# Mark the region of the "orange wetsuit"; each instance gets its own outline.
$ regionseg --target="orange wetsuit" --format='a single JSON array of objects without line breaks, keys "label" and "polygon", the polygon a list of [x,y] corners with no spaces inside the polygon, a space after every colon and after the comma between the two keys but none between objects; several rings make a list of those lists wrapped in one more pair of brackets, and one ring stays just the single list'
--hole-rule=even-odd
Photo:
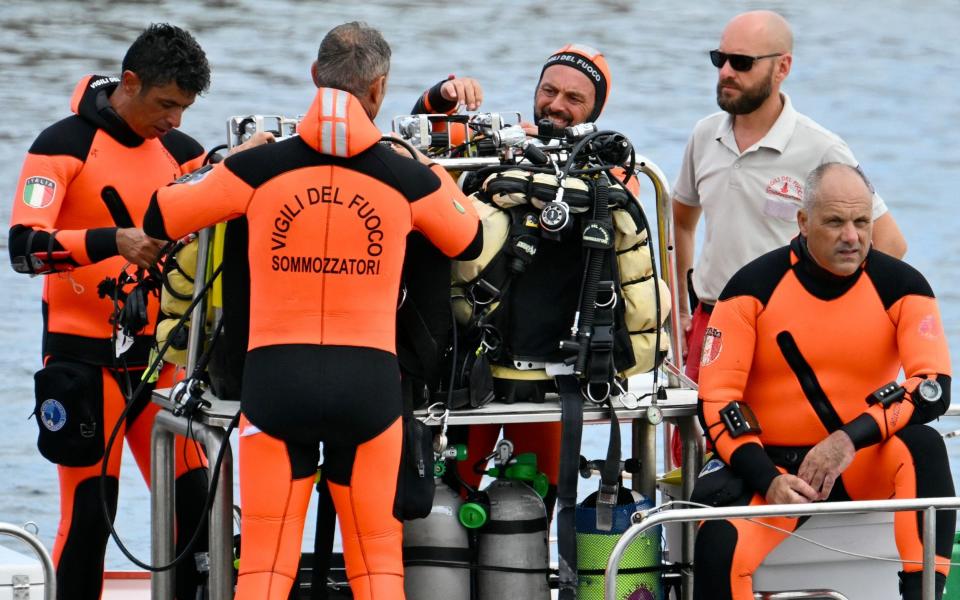
[{"label": "orange wetsuit", "polygon": [[[200,166],[204,151],[196,141],[175,129],[159,139],[145,140],[132,131],[110,106],[109,95],[119,85],[116,78],[89,76],[78,83],[70,105],[75,114],[48,127],[36,138],[25,159],[15,197],[8,245],[13,266],[19,272],[32,273],[31,254],[60,272],[44,276],[43,301],[44,330],[42,347],[45,363],[77,362],[100,367],[104,402],[103,428],[108,436],[125,404],[121,386],[138,385],[152,342],[159,302],[148,302],[148,324],[120,360],[114,357],[112,316],[114,308],[112,298],[98,295],[98,285],[107,277],[117,277],[126,262],[117,251],[116,228],[139,226],[154,189]],[[107,528],[101,516],[98,463],[87,466],[59,466],[61,517],[54,549],[59,598],[97,599],[100,595]],[[190,506],[202,504],[206,476],[199,453],[183,451],[180,439],[176,466],[178,498],[178,524],[187,536],[193,532],[199,516]],[[150,388],[135,400],[125,422],[125,435],[145,479],[149,481],[149,452],[153,418],[158,408],[149,402]],[[107,471],[108,503],[115,509],[122,443],[114,445]],[[197,578],[191,558],[178,573],[178,596],[193,599]]]},{"label": "orange wetsuit", "polygon": [[303,523],[319,458],[318,442],[324,442],[324,469],[340,520],[347,570],[355,599],[402,599],[401,523],[393,516],[401,443],[399,371],[395,353],[395,325],[400,276],[407,234],[418,229],[449,256],[477,256],[483,244],[477,215],[451,179],[438,167],[428,168],[377,143],[381,136],[357,99],[342,90],[321,88],[294,138],[239,153],[170,187],[159,190],[145,220],[145,231],[157,237],[174,238],[224,219],[245,216],[249,224],[250,332],[241,393],[240,464],[243,548],[236,599],[286,599],[299,563]]},{"label": "orange wetsuit", "polygon": [[[807,451],[837,428],[847,432],[858,450],[853,461],[836,482],[830,499],[873,499],[954,496],[954,490],[945,448],[939,433],[925,424],[943,414],[949,405],[950,358],[937,304],[925,278],[905,263],[873,250],[860,269],[850,277],[837,277],[820,268],[809,255],[802,237],[748,264],[733,277],[720,296],[706,332],[700,376],[700,413],[702,424],[721,459],[746,483],[743,495],[724,504],[762,504],[770,482],[782,472],[796,473]],[[695,547],[695,598],[753,598],[752,572],[787,534],[745,521],[711,521],[701,527]],[[895,538],[904,562],[901,576],[904,598],[920,598],[921,514],[901,511],[895,515]],[[936,522],[937,584],[942,589],[951,554],[955,512],[941,511]],[[732,437],[721,420],[720,411],[735,400],[751,407],[761,431]],[[873,391],[896,378],[903,368],[906,398],[887,407],[865,401]],[[943,391],[939,401],[918,400],[917,386],[925,379],[936,379]],[[793,518],[771,519],[777,526],[792,531],[803,522]]]}]

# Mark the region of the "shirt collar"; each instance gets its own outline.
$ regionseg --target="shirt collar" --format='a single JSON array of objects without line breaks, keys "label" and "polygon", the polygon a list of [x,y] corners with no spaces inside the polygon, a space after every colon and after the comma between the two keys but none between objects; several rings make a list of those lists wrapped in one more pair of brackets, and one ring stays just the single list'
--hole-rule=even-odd
[{"label": "shirt collar", "polygon": [[[789,96],[784,92],[780,92],[783,103],[783,107],[777,119],[766,135],[755,144],[756,148],[763,147],[772,149],[782,153],[793,134],[797,121],[797,113],[793,106]],[[715,139],[728,148],[740,155],[734,135],[733,129],[734,115],[726,114],[717,127]]]}]

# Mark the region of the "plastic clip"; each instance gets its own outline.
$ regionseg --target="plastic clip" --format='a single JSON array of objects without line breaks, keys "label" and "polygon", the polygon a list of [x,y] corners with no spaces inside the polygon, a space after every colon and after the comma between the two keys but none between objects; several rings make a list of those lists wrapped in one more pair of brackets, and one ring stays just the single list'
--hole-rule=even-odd
[{"label": "plastic clip", "polygon": [[895,402],[902,400],[906,394],[906,390],[895,382],[891,382],[882,386],[867,396],[866,401],[868,405],[880,404],[885,410]]},{"label": "plastic clip", "polygon": [[757,420],[754,414],[748,405],[734,401],[728,404],[720,410],[720,417],[731,437],[736,438],[745,434],[757,434],[761,433],[761,429]]}]

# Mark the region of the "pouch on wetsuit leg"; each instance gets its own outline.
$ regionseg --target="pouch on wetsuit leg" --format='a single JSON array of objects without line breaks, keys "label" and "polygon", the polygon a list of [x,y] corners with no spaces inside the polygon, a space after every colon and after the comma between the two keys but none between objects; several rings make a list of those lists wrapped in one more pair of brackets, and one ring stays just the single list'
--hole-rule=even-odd
[{"label": "pouch on wetsuit leg", "polygon": [[39,431],[37,444],[40,452],[46,459],[56,464],[69,467],[91,466],[100,461],[104,452],[103,412],[104,408],[102,372],[99,366],[73,361],[66,361],[50,359],[44,367],[35,373],[35,404],[34,413]]}]

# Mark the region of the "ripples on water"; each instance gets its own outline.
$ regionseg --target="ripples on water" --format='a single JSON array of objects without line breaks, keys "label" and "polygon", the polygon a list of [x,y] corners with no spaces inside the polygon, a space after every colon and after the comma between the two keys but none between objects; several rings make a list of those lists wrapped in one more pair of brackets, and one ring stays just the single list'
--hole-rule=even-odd
[{"label": "ripples on water", "polygon": [[[314,92],[307,71],[324,32],[346,20],[364,20],[382,30],[394,50],[388,96],[377,123],[387,131],[392,116],[407,112],[420,92],[449,73],[477,76],[485,86],[486,110],[519,110],[529,117],[535,80],[546,57],[567,42],[587,43],[605,51],[615,78],[602,125],[628,133],[639,150],[674,179],[687,136],[696,120],[715,110],[713,91],[716,73],[706,58],[728,17],[759,3],[673,2],[478,2],[472,4],[369,1],[349,8],[334,2],[281,1],[131,2],[6,1],[0,4],[0,108],[0,220],[6,224],[23,154],[43,127],[68,114],[69,95],[77,81],[87,73],[116,74],[125,49],[148,22],[167,21],[189,28],[206,50],[213,69],[212,89],[187,112],[182,128],[209,147],[223,142],[225,119],[231,115],[258,113],[294,115],[304,112]],[[761,5],[781,11],[794,25],[796,44],[793,70],[786,87],[798,108],[846,139],[891,207],[911,246],[907,259],[925,273],[939,296],[954,357],[960,356],[960,240],[956,205],[960,155],[955,127],[960,120],[960,53],[954,40],[960,29],[960,7],[952,0],[841,3],[813,0],[803,3],[771,2]],[[25,419],[32,409],[32,373],[39,367],[40,283],[0,267],[0,304],[10,311],[0,324],[0,403],[6,416],[0,431],[0,520],[19,523],[32,518],[39,523],[43,541],[52,542],[58,511],[55,470],[34,451],[35,424]],[[149,556],[148,497],[129,455],[125,460],[118,527],[138,555]],[[112,546],[108,553],[109,567],[126,567],[128,563]],[[600,429],[588,442],[601,452]],[[0,251],[6,255],[6,235],[2,235]]]}]

